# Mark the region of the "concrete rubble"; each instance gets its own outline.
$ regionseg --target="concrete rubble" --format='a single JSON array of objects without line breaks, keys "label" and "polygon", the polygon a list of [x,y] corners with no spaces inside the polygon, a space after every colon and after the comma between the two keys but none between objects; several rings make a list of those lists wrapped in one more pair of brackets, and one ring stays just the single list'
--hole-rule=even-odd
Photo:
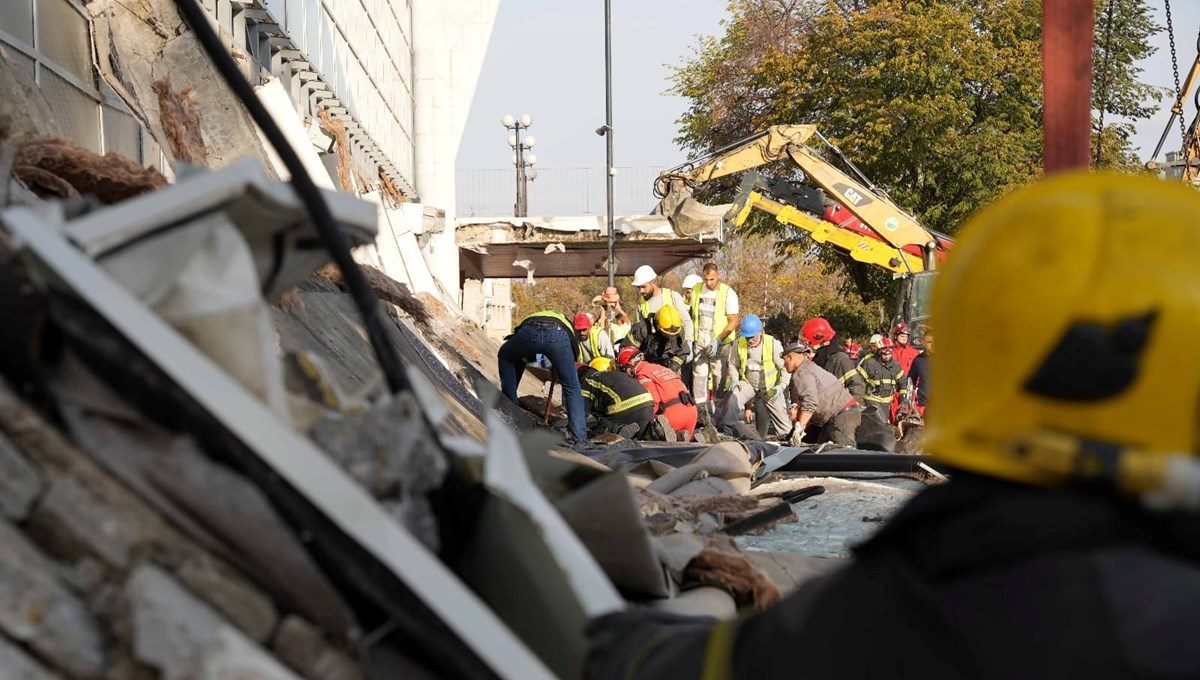
[{"label": "concrete rubble", "polygon": [[[820,548],[799,556],[751,549],[750,538],[731,539],[721,528],[771,506],[792,481],[757,483],[754,470],[763,455],[733,441],[689,455],[636,460],[620,440],[590,454],[547,449],[556,438],[537,434],[540,418],[495,395],[497,343],[461,315],[368,268],[390,342],[405,360],[412,390],[389,396],[357,312],[336,270],[322,269],[266,299],[252,286],[249,331],[228,335],[218,349],[203,343],[195,319],[172,330],[205,352],[214,373],[228,374],[270,406],[270,418],[299,434],[288,463],[304,467],[302,449],[313,444],[329,461],[331,499],[307,495],[199,397],[55,275],[51,261],[0,223],[0,295],[11,322],[0,335],[0,662],[0,677],[201,680],[236,678],[343,680],[382,677],[435,677],[448,669],[470,677],[575,675],[582,662],[586,619],[632,602],[687,613],[732,616],[741,608],[768,606],[803,581],[838,565],[847,543],[866,534],[836,529],[863,492],[877,495],[862,508],[863,517],[887,514],[912,488],[823,480],[851,505],[812,501],[832,516],[809,515],[831,531]],[[246,155],[272,167],[256,131],[210,68],[169,2],[95,0],[88,5],[104,77],[159,141],[177,174],[179,160],[216,169]],[[57,134],[43,97],[0,57],[0,181],[4,206],[33,206],[21,219],[72,219],[110,209],[78,197],[98,192],[78,168],[124,168],[122,162],[65,146],[42,176],[4,164],[5,149],[40,149]],[[166,175],[129,173],[101,204],[121,205],[162,187]],[[384,558],[387,550],[431,565],[417,580]],[[254,273],[254,240],[233,228],[225,233]],[[577,241],[557,232],[540,254],[563,258]],[[262,363],[253,372],[237,371],[237,339]],[[339,524],[330,507],[383,509]],[[542,396],[541,382],[529,374],[520,388],[526,399]],[[144,299],[138,313],[151,308],[169,321],[169,312]],[[441,607],[477,612],[455,621]],[[382,548],[362,539],[385,535]]]}]

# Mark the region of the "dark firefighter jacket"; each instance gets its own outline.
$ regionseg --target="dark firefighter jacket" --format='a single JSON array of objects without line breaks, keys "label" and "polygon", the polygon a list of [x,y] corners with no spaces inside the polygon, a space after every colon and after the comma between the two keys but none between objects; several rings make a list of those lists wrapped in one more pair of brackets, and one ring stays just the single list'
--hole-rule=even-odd
[{"label": "dark firefighter jacket", "polygon": [[628,336],[622,340],[622,345],[632,345],[637,347],[643,352],[646,361],[658,365],[665,366],[678,373],[686,361],[688,352],[683,343],[682,335],[670,336],[657,332],[653,316],[638,322],[634,324]]},{"label": "dark firefighter jacket", "polygon": [[818,348],[812,360],[819,366],[835,376],[861,405],[865,405],[866,384],[855,363],[843,350],[836,339],[828,344]]},{"label": "dark firefighter jacket", "polygon": [[647,388],[635,378],[619,371],[599,371],[592,369],[583,369],[580,374],[585,409],[599,417],[608,417],[620,414],[641,406],[653,406],[654,400]]},{"label": "dark firefighter jacket", "polygon": [[869,353],[859,363],[857,369],[865,383],[865,393],[866,405],[883,406],[885,410],[889,408],[894,396],[897,392],[902,394],[906,392],[906,376],[899,363],[894,358],[885,362],[877,355]]},{"label": "dark firefighter jacket", "polygon": [[1194,634],[1200,624],[1200,516],[1153,512],[1133,503],[1083,491],[1047,490],[959,473],[948,483],[923,490],[872,538],[857,548],[852,565],[809,582],[772,609],[735,622],[625,612],[593,621],[589,678],[831,678],[966,679],[1133,678],[1176,679],[1200,677],[1200,648]]}]

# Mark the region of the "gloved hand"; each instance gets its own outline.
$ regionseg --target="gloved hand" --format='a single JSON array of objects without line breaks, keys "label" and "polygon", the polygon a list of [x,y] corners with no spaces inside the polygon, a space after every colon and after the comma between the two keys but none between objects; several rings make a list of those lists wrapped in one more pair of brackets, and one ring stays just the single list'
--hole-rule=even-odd
[{"label": "gloved hand", "polygon": [[707,352],[710,359],[714,359],[718,357],[720,352],[720,347],[721,343],[719,339],[714,339],[710,344]]},{"label": "gloved hand", "polygon": [[798,427],[794,427],[789,438],[789,445],[797,447],[804,446],[803,439],[804,431]]}]

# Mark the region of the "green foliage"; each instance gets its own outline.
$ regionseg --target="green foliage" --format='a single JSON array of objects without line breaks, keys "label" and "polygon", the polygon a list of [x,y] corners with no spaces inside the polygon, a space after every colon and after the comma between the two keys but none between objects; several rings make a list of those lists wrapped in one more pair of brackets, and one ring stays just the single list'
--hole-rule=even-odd
[{"label": "green foliage", "polygon": [[[702,39],[696,53],[675,71],[673,93],[689,99],[677,141],[693,152],[706,153],[773,124],[813,122],[895,201],[913,211],[925,227],[953,234],[971,213],[998,196],[1039,176],[1041,163],[1041,0],[859,0],[855,1],[733,0],[723,37]],[[1097,78],[1105,77],[1105,97],[1096,103],[1106,111],[1102,163],[1109,168],[1135,165],[1130,139],[1131,121],[1148,117],[1152,111],[1142,104],[1155,90],[1139,82],[1138,62],[1153,52],[1148,40],[1158,29],[1150,17],[1145,0],[1115,0],[1111,40],[1103,24],[1097,30]],[[771,222],[759,222],[750,230],[780,236],[793,252],[806,249],[806,242]],[[772,166],[767,173],[795,175],[795,169]],[[715,189],[728,198],[729,182]],[[1108,63],[1102,75],[1098,64]]]}]

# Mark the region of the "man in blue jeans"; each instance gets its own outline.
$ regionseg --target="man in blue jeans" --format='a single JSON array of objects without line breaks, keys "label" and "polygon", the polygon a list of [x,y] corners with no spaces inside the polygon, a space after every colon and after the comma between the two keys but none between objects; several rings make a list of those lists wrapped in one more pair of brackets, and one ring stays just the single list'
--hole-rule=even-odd
[{"label": "man in blue jeans", "polygon": [[498,368],[503,394],[515,403],[517,399],[517,388],[527,364],[534,360],[536,354],[542,354],[550,360],[554,372],[562,388],[563,400],[568,416],[569,429],[573,439],[576,443],[587,441],[586,424],[586,413],[576,366],[583,356],[572,324],[561,314],[551,311],[540,311],[525,317],[500,348],[498,355]]}]

